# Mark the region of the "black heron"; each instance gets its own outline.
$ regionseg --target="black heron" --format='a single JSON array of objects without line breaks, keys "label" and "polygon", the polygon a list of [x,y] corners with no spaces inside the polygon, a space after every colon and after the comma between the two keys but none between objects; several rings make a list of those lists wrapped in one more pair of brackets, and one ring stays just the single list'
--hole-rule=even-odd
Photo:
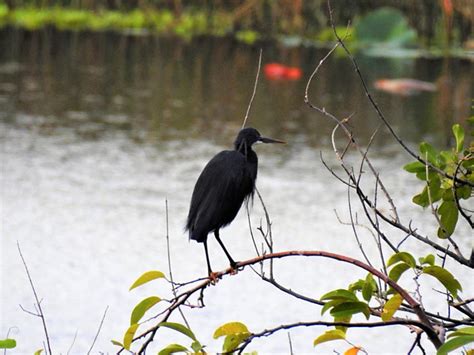
[{"label": "black heron", "polygon": [[213,157],[204,168],[197,181],[193,192],[185,230],[189,231],[189,238],[204,244],[209,275],[212,275],[208,252],[207,239],[209,233],[214,232],[215,237],[229,260],[231,267],[235,268],[237,264],[232,258],[219,237],[219,229],[229,224],[233,221],[245,200],[253,196],[258,168],[258,158],[251,145],[258,142],[265,143],[285,143],[287,142],[261,136],[257,130],[249,127],[241,129],[234,143],[234,150],[224,150]]}]

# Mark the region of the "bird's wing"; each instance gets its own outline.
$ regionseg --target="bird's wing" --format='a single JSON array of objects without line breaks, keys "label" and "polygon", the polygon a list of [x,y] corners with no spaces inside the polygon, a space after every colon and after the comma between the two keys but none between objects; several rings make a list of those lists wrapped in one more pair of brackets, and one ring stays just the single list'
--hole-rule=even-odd
[{"label": "bird's wing", "polygon": [[234,218],[240,208],[243,201],[253,190],[252,181],[246,169],[246,160],[244,156],[236,151],[222,151],[212,158],[203,170],[196,183],[193,194],[186,228],[192,231],[196,229],[206,234],[216,228],[229,224]]}]

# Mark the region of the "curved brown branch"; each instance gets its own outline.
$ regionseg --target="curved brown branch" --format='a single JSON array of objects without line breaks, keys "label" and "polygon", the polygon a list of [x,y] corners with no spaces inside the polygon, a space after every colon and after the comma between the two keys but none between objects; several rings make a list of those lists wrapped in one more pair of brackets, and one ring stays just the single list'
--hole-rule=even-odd
[{"label": "curved brown branch", "polygon": [[[322,257],[336,260],[356,266],[365,270],[378,278],[393,288],[396,292],[400,294],[419,319],[419,322],[423,324],[422,328],[436,348],[441,347],[441,342],[429,319],[420,305],[410,294],[399,285],[384,274],[378,270],[356,259],[346,256],[324,251],[293,250],[263,255],[237,263],[237,268],[240,269],[265,261],[296,256],[313,257]],[[185,303],[192,295],[198,291],[202,293],[204,289],[213,284],[214,280],[207,279],[192,287],[192,288],[178,295],[163,314],[163,316],[157,324],[135,337],[133,341],[146,338],[138,353],[144,354],[148,346],[153,340],[156,333],[160,327],[161,322],[166,321],[176,309]],[[234,274],[236,270],[229,268],[225,270],[215,273],[216,279],[220,279],[225,276]]]}]

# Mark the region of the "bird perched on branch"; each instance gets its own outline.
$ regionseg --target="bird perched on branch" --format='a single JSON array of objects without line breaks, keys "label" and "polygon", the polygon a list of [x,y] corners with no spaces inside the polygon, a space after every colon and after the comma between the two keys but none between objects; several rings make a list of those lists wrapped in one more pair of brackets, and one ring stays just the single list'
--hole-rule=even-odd
[{"label": "bird perched on branch", "polygon": [[219,237],[219,230],[233,221],[245,200],[253,196],[258,168],[258,157],[251,147],[256,143],[280,143],[285,144],[286,142],[261,136],[255,128],[244,128],[239,133],[234,143],[234,150],[226,150],[219,153],[210,160],[201,173],[194,188],[185,230],[189,231],[189,238],[204,244],[209,276],[213,275],[209,259],[207,239],[209,233],[214,232],[215,237],[229,260],[231,268],[235,268],[237,264],[232,258]]}]

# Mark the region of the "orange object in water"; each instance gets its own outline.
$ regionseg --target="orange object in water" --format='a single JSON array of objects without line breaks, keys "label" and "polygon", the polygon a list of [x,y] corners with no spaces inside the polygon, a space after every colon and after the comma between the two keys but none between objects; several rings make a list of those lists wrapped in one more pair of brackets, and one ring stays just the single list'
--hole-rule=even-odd
[{"label": "orange object in water", "polygon": [[278,79],[283,79],[285,75],[286,69],[284,65],[276,63],[270,63],[265,65],[264,70],[265,76],[269,79],[275,80]]},{"label": "orange object in water", "polygon": [[301,78],[302,74],[302,72],[300,68],[294,67],[287,67],[286,70],[285,74],[285,78],[291,80],[297,80]]},{"label": "orange object in water", "polygon": [[381,79],[374,82],[374,86],[376,89],[394,94],[404,96],[412,95],[422,91],[427,91],[431,92],[436,91],[436,86],[434,83],[422,81],[414,79],[400,78],[402,79]]},{"label": "orange object in water", "polygon": [[301,78],[302,73],[300,68],[294,67],[290,67],[277,63],[269,63],[264,66],[264,72],[267,79],[274,80],[297,80]]}]

